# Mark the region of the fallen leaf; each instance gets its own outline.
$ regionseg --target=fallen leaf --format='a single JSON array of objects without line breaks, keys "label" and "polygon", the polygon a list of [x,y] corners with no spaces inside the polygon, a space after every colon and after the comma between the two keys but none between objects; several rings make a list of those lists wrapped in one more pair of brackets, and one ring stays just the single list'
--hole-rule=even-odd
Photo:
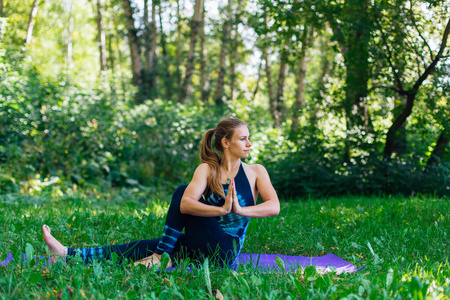
[{"label": "fallen leaf", "polygon": [[216,289],[212,291],[212,294],[215,299],[219,300],[223,300],[224,298],[221,292],[219,291],[221,290]]},{"label": "fallen leaf", "polygon": [[169,287],[171,287],[172,286],[172,282],[167,278],[164,278],[164,280]]}]

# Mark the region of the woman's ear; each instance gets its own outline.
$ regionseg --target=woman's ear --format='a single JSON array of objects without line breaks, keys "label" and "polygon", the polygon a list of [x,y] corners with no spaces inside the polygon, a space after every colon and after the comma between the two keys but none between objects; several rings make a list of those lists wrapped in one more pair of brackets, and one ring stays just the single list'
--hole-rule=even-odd
[{"label": "woman's ear", "polygon": [[221,143],[224,150],[228,149],[229,145],[229,141],[224,137],[223,139],[222,137]]}]

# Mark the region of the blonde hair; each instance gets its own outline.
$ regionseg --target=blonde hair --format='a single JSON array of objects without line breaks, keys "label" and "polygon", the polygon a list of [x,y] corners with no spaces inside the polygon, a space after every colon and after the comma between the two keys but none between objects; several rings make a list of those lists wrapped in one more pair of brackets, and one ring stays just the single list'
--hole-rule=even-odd
[{"label": "blonde hair", "polygon": [[223,153],[224,150],[221,142],[223,138],[231,139],[236,128],[247,124],[237,118],[228,118],[220,121],[217,125],[215,129],[209,129],[204,135],[202,141],[200,154],[200,158],[203,163],[207,163],[210,167],[210,176],[208,176],[207,181],[208,188],[213,192],[225,198],[225,194],[220,179],[221,174],[220,169],[220,160],[221,158],[217,152],[212,148],[212,139],[214,135],[214,147],[218,152]]}]

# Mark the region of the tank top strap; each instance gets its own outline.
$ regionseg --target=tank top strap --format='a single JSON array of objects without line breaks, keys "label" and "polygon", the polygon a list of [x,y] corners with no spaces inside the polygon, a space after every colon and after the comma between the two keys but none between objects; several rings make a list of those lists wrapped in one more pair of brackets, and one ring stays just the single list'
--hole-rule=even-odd
[{"label": "tank top strap", "polygon": [[241,162],[239,170],[235,178],[236,191],[243,196],[243,197],[246,201],[246,206],[249,206],[254,205],[254,199],[253,194],[250,183],[246,175],[243,165],[243,163]]}]

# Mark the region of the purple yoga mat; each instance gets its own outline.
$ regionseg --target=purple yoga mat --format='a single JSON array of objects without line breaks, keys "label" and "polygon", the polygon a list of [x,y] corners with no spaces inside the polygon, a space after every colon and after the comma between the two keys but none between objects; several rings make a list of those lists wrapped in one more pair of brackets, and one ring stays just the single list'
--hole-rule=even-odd
[{"label": "purple yoga mat", "polygon": [[[318,257],[312,257],[294,256],[271,254],[249,254],[241,253],[236,260],[236,265],[246,265],[251,264],[252,268],[264,271],[281,270],[276,261],[276,256],[283,260],[286,271],[292,271],[309,266],[315,266],[320,271],[329,271],[331,267],[335,267],[337,275],[343,272],[351,273],[357,271],[356,267],[350,263],[333,254],[329,254]],[[0,262],[0,266],[6,267],[10,262],[14,260],[12,253],[9,253],[7,257],[4,261]],[[44,264],[52,262],[49,256],[36,256],[35,260],[44,260]],[[21,258],[26,259],[26,255],[21,253]]]},{"label": "purple yoga mat", "polygon": [[349,273],[357,271],[356,267],[350,263],[335,255],[330,253],[323,256],[317,257],[294,256],[271,254],[247,254],[241,253],[238,257],[236,263],[238,264],[251,264],[252,268],[263,270],[269,270],[280,269],[276,261],[276,256],[283,260],[286,271],[294,271],[300,268],[304,268],[308,266],[315,266],[320,271],[329,271],[331,267],[335,267],[337,275],[343,272]]}]

